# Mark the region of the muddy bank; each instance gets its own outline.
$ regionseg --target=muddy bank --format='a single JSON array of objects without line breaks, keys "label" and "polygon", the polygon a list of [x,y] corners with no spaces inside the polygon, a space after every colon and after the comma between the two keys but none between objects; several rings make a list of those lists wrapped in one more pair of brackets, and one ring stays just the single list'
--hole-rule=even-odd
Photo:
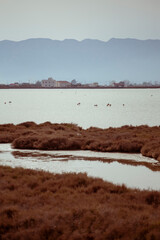
[{"label": "muddy bank", "polygon": [[160,127],[156,126],[154,127],[150,127],[146,125],[138,126],[125,126],[118,128],[113,128],[103,129],[91,127],[85,130],[78,126],[73,124],[53,124],[49,122],[46,122],[42,124],[37,124],[33,122],[27,122],[16,125],[8,124],[0,125],[0,143],[12,143],[13,148],[26,149],[53,150],[87,150],[107,152],[141,153],[145,156],[154,158],[160,161]]},{"label": "muddy bank", "polygon": [[88,178],[85,174],[51,174],[46,172],[20,169],[20,168],[13,169],[8,167],[0,167],[0,176],[1,180],[0,189],[0,235],[1,239],[33,239],[71,239],[94,239],[98,240],[109,239],[160,239],[160,225],[158,220],[160,217],[160,192],[152,191],[143,191],[127,189],[124,185],[118,186],[99,179]]}]

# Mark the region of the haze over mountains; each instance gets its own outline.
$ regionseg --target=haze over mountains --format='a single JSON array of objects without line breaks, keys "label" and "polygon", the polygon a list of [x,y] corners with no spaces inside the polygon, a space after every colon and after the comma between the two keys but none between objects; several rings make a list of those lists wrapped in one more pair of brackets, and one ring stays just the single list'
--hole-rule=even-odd
[{"label": "haze over mountains", "polygon": [[160,40],[147,40],[125,39],[112,39],[106,42],[88,39],[81,41],[73,40],[71,39],[62,41],[47,39],[42,39],[30,39],[18,42],[5,40],[0,42],[0,83],[23,82],[32,82],[52,77],[57,80],[65,80],[70,81],[75,78],[79,82],[84,83],[97,82],[101,84],[108,84],[111,80],[118,81],[128,80],[131,82],[136,83],[140,83],[148,81],[154,82],[156,81],[160,81]]}]

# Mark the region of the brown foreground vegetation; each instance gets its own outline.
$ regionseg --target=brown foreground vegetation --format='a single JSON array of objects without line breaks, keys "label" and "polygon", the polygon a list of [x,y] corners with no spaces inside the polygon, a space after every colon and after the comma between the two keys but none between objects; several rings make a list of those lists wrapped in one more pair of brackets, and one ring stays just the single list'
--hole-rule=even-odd
[{"label": "brown foreground vegetation", "polygon": [[152,191],[140,191],[136,189],[129,189],[124,186],[117,186],[99,179],[90,178],[83,174],[52,174],[41,171],[26,170],[19,168],[14,169],[7,167],[0,167],[0,240],[38,240],[73,240],[116,240],[120,239],[129,240],[160,240],[160,192]]},{"label": "brown foreground vegetation", "polygon": [[85,130],[78,126],[74,124],[53,124],[49,122],[46,122],[42,124],[37,124],[33,122],[26,122],[16,125],[12,124],[8,124],[0,125],[0,143],[12,143],[13,148],[26,149],[56,150],[89,150],[107,152],[116,152],[137,153],[141,153],[145,156],[154,158],[160,161],[160,126],[150,127],[146,125],[138,126],[125,126],[118,128],[113,128],[103,129],[92,127]]}]

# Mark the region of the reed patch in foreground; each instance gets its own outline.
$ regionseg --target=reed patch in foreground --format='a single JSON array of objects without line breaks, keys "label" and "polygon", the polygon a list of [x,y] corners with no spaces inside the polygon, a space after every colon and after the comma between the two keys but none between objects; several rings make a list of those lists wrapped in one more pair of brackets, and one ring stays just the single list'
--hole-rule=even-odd
[{"label": "reed patch in foreground", "polygon": [[33,239],[45,239],[64,240],[71,239],[96,240],[113,239],[140,240],[145,239],[147,240],[160,239],[160,192],[154,191],[140,191],[136,189],[130,189],[123,185],[119,186],[106,182],[100,179],[89,178],[86,174],[52,174],[41,171],[26,170],[19,168],[14,169],[7,167],[0,167],[0,239],[4,240]]}]

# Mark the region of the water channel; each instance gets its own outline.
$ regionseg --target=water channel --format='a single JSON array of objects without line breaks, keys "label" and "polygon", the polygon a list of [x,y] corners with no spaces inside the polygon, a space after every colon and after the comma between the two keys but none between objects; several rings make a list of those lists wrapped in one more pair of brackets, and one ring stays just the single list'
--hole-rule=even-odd
[{"label": "water channel", "polygon": [[[50,151],[28,150],[24,150],[12,149],[10,144],[0,144],[0,165],[6,166],[27,168],[31,169],[48,171],[54,173],[64,173],[73,172],[77,173],[81,172],[85,173],[89,176],[101,178],[106,181],[111,182],[115,184],[124,184],[127,186],[132,188],[160,190],[160,171],[157,169],[160,169],[160,163],[155,160],[151,158],[144,157],[140,154],[111,153],[107,153],[88,151]],[[154,165],[154,171],[152,168]]]}]

